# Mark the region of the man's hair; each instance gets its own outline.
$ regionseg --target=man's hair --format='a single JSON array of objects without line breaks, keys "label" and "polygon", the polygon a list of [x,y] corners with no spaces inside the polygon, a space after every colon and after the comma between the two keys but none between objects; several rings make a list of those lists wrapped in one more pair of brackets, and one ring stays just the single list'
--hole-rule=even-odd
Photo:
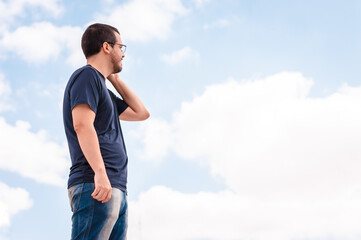
[{"label": "man's hair", "polygon": [[97,23],[96,23],[89,26],[84,33],[81,40],[81,46],[84,54],[86,58],[87,58],[98,53],[103,45],[104,42],[114,43],[116,42],[116,38],[114,32],[120,33],[119,32],[116,28],[109,25]]}]

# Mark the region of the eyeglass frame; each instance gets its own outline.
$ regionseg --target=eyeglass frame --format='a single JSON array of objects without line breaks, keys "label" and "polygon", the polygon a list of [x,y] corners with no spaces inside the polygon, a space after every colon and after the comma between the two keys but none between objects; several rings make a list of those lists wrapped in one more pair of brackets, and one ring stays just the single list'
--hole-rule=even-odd
[{"label": "eyeglass frame", "polygon": [[[119,45],[122,52],[125,53],[126,51],[126,45],[118,43],[107,42],[108,44],[113,45]],[[124,51],[123,49],[124,46]]]}]

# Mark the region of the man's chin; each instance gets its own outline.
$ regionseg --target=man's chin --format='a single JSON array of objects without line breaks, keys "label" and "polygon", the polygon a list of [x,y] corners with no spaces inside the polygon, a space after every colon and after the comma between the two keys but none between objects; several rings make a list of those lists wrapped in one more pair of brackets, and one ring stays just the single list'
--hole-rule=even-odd
[{"label": "man's chin", "polygon": [[122,66],[118,66],[120,67],[114,68],[114,73],[118,73],[122,71]]}]

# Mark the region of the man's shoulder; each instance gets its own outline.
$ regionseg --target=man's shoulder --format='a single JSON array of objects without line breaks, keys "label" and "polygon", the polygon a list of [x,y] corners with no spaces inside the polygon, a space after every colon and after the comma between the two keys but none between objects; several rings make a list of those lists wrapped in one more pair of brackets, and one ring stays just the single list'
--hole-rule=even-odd
[{"label": "man's shoulder", "polygon": [[74,80],[80,77],[90,78],[97,79],[97,74],[96,70],[89,65],[86,65],[74,71],[70,78],[70,81]]},{"label": "man's shoulder", "polygon": [[79,85],[87,85],[89,84],[98,88],[101,88],[102,82],[96,70],[89,65],[86,65],[74,71],[69,80],[67,85],[66,90],[70,91],[72,88],[74,84]]}]

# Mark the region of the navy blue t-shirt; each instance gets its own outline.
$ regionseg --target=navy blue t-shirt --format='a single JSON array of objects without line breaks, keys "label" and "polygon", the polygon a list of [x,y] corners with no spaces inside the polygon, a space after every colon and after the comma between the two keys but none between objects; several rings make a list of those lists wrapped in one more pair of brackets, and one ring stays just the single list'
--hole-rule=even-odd
[{"label": "navy blue t-shirt", "polygon": [[63,105],[63,118],[66,136],[68,141],[69,148],[72,164],[70,171],[68,182],[68,188],[76,184],[94,182],[94,173],[86,159],[81,149],[73,126],[72,109],[79,104],[88,104],[91,109],[95,112],[94,126],[97,133],[101,152],[105,165],[108,177],[112,186],[126,192],[127,176],[127,166],[128,160],[119,119],[119,115],[129,106],[123,100],[119,98],[106,87],[104,78],[101,73],[89,65],[87,65],[74,72],[70,78],[65,90]]}]

